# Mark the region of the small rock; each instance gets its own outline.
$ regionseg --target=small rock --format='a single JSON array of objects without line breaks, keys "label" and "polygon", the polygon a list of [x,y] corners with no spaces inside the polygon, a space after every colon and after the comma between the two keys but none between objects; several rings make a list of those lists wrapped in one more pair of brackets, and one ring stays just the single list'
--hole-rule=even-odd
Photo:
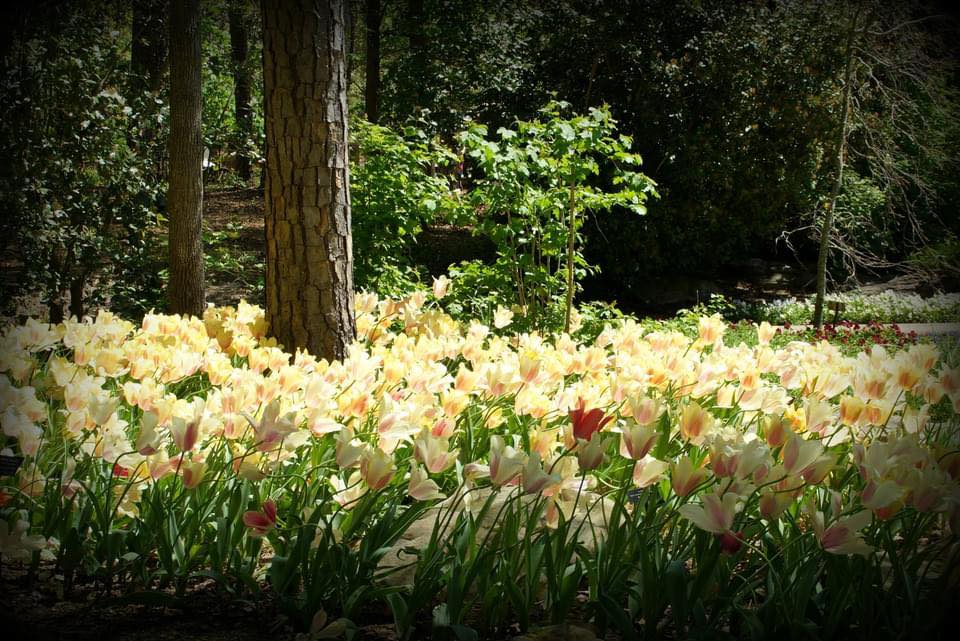
[{"label": "small rock", "polygon": [[595,633],[588,628],[573,624],[557,624],[536,629],[527,633],[527,634],[514,637],[512,641],[598,641]]}]

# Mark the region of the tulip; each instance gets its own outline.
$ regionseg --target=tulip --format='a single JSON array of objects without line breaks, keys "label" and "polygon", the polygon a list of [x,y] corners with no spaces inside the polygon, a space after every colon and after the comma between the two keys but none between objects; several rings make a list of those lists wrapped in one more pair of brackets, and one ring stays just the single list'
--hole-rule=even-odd
[{"label": "tulip", "polygon": [[374,491],[382,489],[388,484],[396,470],[392,457],[381,450],[377,448],[369,448],[363,454],[361,458],[360,469],[361,475],[369,487]]},{"label": "tulip", "polygon": [[649,452],[656,442],[658,434],[655,428],[649,425],[643,425],[630,421],[621,429],[621,437],[620,452],[621,456],[635,460],[643,459]]},{"label": "tulip", "polygon": [[201,459],[191,459],[182,461],[180,465],[180,473],[182,477],[184,488],[191,489],[197,487],[202,480],[207,469],[206,463]]},{"label": "tulip", "polygon": [[581,470],[587,471],[592,470],[600,466],[603,461],[606,448],[605,435],[595,432],[588,442],[578,438],[576,451],[578,462]]},{"label": "tulip", "polygon": [[353,430],[344,426],[337,435],[335,449],[335,456],[337,463],[341,469],[347,469],[355,466],[360,459],[364,451],[363,445],[360,442],[353,439]]},{"label": "tulip", "polygon": [[699,340],[702,345],[712,345],[721,340],[726,327],[723,319],[719,314],[715,314],[709,317],[701,317],[698,322]]},{"label": "tulip", "polygon": [[435,298],[439,300],[445,297],[448,291],[451,280],[444,275],[433,279],[432,291]]},{"label": "tulip", "polygon": [[688,456],[684,456],[671,464],[671,485],[675,493],[681,497],[685,497],[689,494],[706,479],[707,471],[701,467],[694,467],[692,459]]},{"label": "tulip", "polygon": [[595,408],[588,410],[585,409],[585,402],[580,398],[576,409],[570,411],[569,415],[573,428],[574,438],[589,441],[594,434],[600,430],[609,422],[613,420],[613,416],[604,416],[603,410],[599,408]]},{"label": "tulip", "polygon": [[277,512],[276,505],[272,499],[267,499],[263,504],[261,511],[248,511],[244,513],[242,519],[244,524],[251,529],[250,536],[255,538],[262,537],[277,527]]},{"label": "tulip", "polygon": [[706,437],[713,429],[715,421],[712,415],[704,409],[695,401],[691,401],[684,406],[681,414],[680,423],[681,435],[695,445],[701,445],[704,441]]},{"label": "tulip", "polygon": [[815,440],[808,440],[798,435],[794,435],[784,446],[781,454],[783,461],[784,468],[788,474],[799,474],[809,466],[816,462],[823,452],[823,447],[819,441]]},{"label": "tulip", "polygon": [[511,310],[499,305],[494,314],[493,324],[495,328],[502,329],[511,324],[514,315]]},{"label": "tulip", "polygon": [[859,531],[871,523],[873,514],[868,510],[864,510],[855,514],[838,519],[834,524],[829,527],[824,526],[822,513],[816,512],[813,519],[818,540],[825,551],[834,554],[853,554],[868,555],[874,548],[865,543]]},{"label": "tulip", "polygon": [[523,470],[521,477],[521,485],[525,494],[537,494],[542,492],[547,489],[559,484],[561,480],[559,476],[555,474],[548,474],[542,467],[540,455],[538,453],[534,453],[528,457],[527,463]]},{"label": "tulip", "polygon": [[728,491],[721,497],[714,493],[704,495],[700,505],[688,504],[681,506],[678,510],[681,515],[692,522],[701,529],[716,534],[724,534],[730,532],[738,507],[739,496]]},{"label": "tulip", "polygon": [[633,475],[634,484],[639,488],[646,488],[660,480],[669,468],[669,464],[648,455],[642,459],[637,461],[634,466]]},{"label": "tulip", "polygon": [[430,473],[441,473],[453,465],[456,461],[459,450],[449,450],[449,440],[445,438],[437,438],[429,432],[423,432],[414,440],[414,453],[416,460],[424,464]]},{"label": "tulip", "polygon": [[632,418],[640,425],[649,425],[658,419],[662,414],[664,410],[663,403],[658,399],[645,396],[630,396],[628,402]]},{"label": "tulip", "polygon": [[510,482],[519,475],[525,464],[525,455],[510,446],[506,446],[501,436],[495,435],[490,438],[490,456],[489,473],[492,483],[496,486],[501,486]]},{"label": "tulip", "polygon": [[408,486],[408,494],[414,499],[418,501],[423,501],[444,498],[444,495],[440,492],[437,484],[429,478],[427,473],[420,465],[414,464],[411,467],[410,478]]},{"label": "tulip", "polygon": [[758,344],[763,345],[768,345],[770,341],[776,333],[776,329],[767,321],[762,321],[757,328],[758,340]]}]

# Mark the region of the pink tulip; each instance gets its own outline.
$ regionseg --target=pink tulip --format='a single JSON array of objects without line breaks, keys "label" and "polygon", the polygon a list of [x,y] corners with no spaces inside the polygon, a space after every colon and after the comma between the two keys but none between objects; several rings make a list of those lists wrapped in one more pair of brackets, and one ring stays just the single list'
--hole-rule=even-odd
[{"label": "pink tulip", "polygon": [[263,504],[262,511],[248,511],[243,514],[243,523],[252,530],[249,535],[252,537],[262,537],[275,528],[277,524],[277,511],[275,503],[272,499],[267,499]]}]

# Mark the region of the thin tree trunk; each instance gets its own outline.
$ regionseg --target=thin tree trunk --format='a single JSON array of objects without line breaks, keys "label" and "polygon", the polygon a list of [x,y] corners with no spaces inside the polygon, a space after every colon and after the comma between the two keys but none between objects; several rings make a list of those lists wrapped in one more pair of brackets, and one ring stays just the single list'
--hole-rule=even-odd
[{"label": "thin tree trunk", "polygon": [[166,15],[168,11],[168,0],[134,0],[132,4],[132,25],[131,70],[137,90],[159,93],[162,86],[163,76],[167,63],[168,45],[166,23]]},{"label": "thin tree trunk", "polygon": [[379,119],[380,71],[380,48],[382,13],[380,0],[366,0],[366,58],[365,99],[367,120],[373,123],[377,123]]},{"label": "thin tree trunk", "polygon": [[74,278],[70,284],[70,314],[78,320],[82,320],[85,312],[84,297],[84,290],[86,281],[85,276],[81,274]]},{"label": "thin tree trunk", "polygon": [[575,283],[575,263],[576,221],[576,196],[574,187],[571,183],[569,190],[569,201],[568,205],[569,213],[568,243],[566,260],[567,274],[567,286],[565,306],[565,312],[564,331],[569,333],[572,312]]},{"label": "thin tree trunk", "polygon": [[860,9],[859,5],[852,18],[847,36],[845,49],[846,61],[842,99],[842,105],[835,163],[835,177],[830,196],[822,222],[816,275],[817,283],[813,323],[819,331],[823,325],[823,315],[826,290],[826,269],[833,223],[835,205],[842,186],[851,90],[854,55],[853,51]]},{"label": "thin tree trunk", "polygon": [[247,28],[244,13],[244,0],[231,0],[228,10],[229,31],[231,44],[231,55],[234,84],[236,135],[235,151],[237,158],[237,173],[245,183],[251,179],[250,157],[247,151],[247,146],[252,138],[253,130],[251,103],[251,77],[248,58]]},{"label": "thin tree trunk", "polygon": [[[406,29],[408,34],[410,48],[414,62],[414,69],[421,74],[425,73],[426,61],[426,49],[427,41],[423,23],[425,19],[424,4],[423,0],[408,0]],[[415,94],[415,107],[424,109],[425,95],[422,83],[417,83],[414,88]]]},{"label": "thin tree trunk", "polygon": [[201,61],[199,0],[171,0],[170,31],[171,56],[170,133],[169,147],[170,165],[169,190],[168,194],[170,271],[168,291],[171,313],[202,315],[205,306],[204,287],[204,269],[201,225],[203,189],[202,176],[201,109]]},{"label": "thin tree trunk", "polygon": [[289,350],[304,348],[318,357],[343,359],[355,335],[350,211],[344,27],[346,3],[342,0],[263,0],[264,72],[267,163],[265,191],[266,275],[267,316],[273,335]]},{"label": "thin tree trunk", "polygon": [[161,135],[156,120],[160,107],[155,100],[162,93],[165,74],[168,67],[168,40],[167,17],[169,10],[169,0],[135,0],[132,4],[131,84],[132,102],[141,106],[141,131],[129,141],[139,154],[149,154],[152,160],[149,179],[158,183],[164,179],[165,155],[162,144],[154,144]]}]

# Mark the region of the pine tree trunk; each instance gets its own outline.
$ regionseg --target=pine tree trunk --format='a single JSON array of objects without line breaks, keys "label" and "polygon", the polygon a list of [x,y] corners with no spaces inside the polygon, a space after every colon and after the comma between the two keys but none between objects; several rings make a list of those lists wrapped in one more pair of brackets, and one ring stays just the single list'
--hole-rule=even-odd
[{"label": "pine tree trunk", "polygon": [[367,120],[373,123],[377,123],[379,119],[380,67],[380,35],[382,16],[380,0],[366,0],[366,32],[365,99]]},{"label": "pine tree trunk", "polygon": [[847,36],[846,49],[846,60],[839,131],[835,161],[834,181],[824,215],[820,233],[820,240],[816,274],[817,289],[815,299],[813,323],[818,330],[822,329],[826,288],[826,271],[835,207],[842,185],[851,92],[855,37],[860,9],[859,5],[852,18]]},{"label": "pine tree trunk", "polygon": [[248,59],[247,29],[244,14],[244,0],[231,0],[228,10],[229,29],[231,45],[231,57],[233,70],[236,131],[237,143],[235,151],[237,155],[237,173],[245,183],[250,180],[251,175],[250,160],[247,150],[248,141],[252,139],[253,127],[251,105],[251,78]]},{"label": "pine tree trunk", "polygon": [[355,337],[350,212],[344,27],[346,3],[341,0],[263,0],[264,80],[267,161],[265,190],[266,272],[267,315],[272,333],[287,350],[304,348],[317,357],[342,358]]},{"label": "pine tree trunk", "polygon": [[171,313],[202,315],[205,306],[204,289],[204,270],[201,226],[203,189],[202,176],[201,105],[201,61],[199,0],[171,0],[170,31],[170,70],[171,80],[170,103],[170,138],[169,142],[170,172],[168,193],[170,272],[168,295]]}]

